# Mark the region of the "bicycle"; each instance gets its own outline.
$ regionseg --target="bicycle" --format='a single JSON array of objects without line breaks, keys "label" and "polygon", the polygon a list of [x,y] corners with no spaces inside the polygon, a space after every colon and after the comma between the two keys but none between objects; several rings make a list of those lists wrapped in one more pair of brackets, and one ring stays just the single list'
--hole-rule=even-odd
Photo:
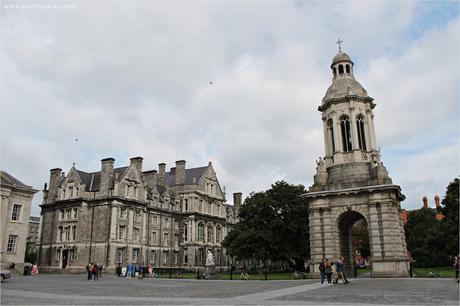
[{"label": "bicycle", "polygon": [[242,272],[240,275],[240,279],[247,280],[249,280],[250,277],[247,272]]},{"label": "bicycle", "polygon": [[303,272],[294,271],[294,279],[307,279],[308,276],[307,273]]},{"label": "bicycle", "polygon": [[201,279],[211,279],[211,277],[212,277],[210,273],[206,272],[205,272],[201,274]]}]

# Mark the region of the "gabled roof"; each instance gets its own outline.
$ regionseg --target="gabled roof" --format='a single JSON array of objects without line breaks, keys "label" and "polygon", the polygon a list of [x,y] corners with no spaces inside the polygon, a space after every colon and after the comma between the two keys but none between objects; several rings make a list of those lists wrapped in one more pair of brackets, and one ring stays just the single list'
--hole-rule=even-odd
[{"label": "gabled roof", "polygon": [[16,187],[16,188],[29,189],[33,191],[38,191],[34,189],[34,188],[30,186],[25,184],[16,178],[5,171],[1,170],[0,169],[1,185],[1,186]]},{"label": "gabled roof", "polygon": [[[85,191],[94,192],[94,191],[98,191],[100,188],[101,171],[94,172],[88,173],[80,170],[76,170],[82,181],[86,186],[85,187]],[[125,167],[115,168],[114,170],[114,174],[118,173],[120,177],[125,171],[129,167]]]},{"label": "gabled roof", "polygon": [[[198,182],[208,167],[204,165],[204,167],[193,168],[185,170],[185,185],[199,184],[198,183]],[[170,172],[165,173],[165,179],[166,185],[170,187],[175,185],[175,179],[176,169],[172,168]],[[195,176],[195,182],[192,181]]]}]

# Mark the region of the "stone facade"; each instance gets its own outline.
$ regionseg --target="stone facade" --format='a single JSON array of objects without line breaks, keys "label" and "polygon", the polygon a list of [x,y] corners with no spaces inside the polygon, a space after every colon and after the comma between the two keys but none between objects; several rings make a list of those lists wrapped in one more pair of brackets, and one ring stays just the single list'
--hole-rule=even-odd
[{"label": "stone facade", "polygon": [[235,220],[234,206],[225,203],[226,199],[211,163],[204,167],[185,169],[186,161],[177,161],[175,166],[167,173],[165,164],[159,164],[158,170],[143,171],[143,159],[135,156],[128,167],[114,168],[114,158],[109,158],[101,160],[101,171],[87,173],[72,167],[66,176],[60,169],[51,169],[50,174],[49,189],[44,191],[44,197],[41,215],[41,230],[39,254],[39,266],[49,270],[64,269],[70,271],[83,271],[86,264],[93,262],[102,263],[109,271],[120,265],[124,266],[130,263],[149,264],[156,268],[182,268],[193,269],[204,265],[207,251],[212,250],[217,268],[226,268],[228,259],[221,244]]},{"label": "stone facade", "polygon": [[26,248],[26,253],[32,254],[35,253],[39,244],[39,239],[40,217],[38,217],[30,216],[28,230]]},{"label": "stone facade", "polygon": [[346,267],[350,276],[353,265],[353,256],[355,251],[352,247],[351,226],[358,221],[364,219],[368,227],[374,277],[391,277],[408,276],[408,268],[406,246],[400,204],[405,198],[401,193],[400,187],[393,184],[386,169],[381,161],[375,135],[373,110],[376,105],[361,84],[355,80],[353,72],[353,62],[347,54],[340,52],[334,57],[331,67],[333,76],[332,83],[318,109],[322,114],[325,148],[325,156],[317,161],[317,172],[308,193],[304,195],[310,207],[310,236],[311,256],[314,274],[319,275],[319,263],[324,258],[336,260],[341,256],[345,257]]},{"label": "stone facade", "polygon": [[33,196],[37,191],[30,186],[26,185],[11,175],[4,171],[0,171],[1,178],[0,201],[1,218],[0,243],[0,259],[1,257],[0,267],[3,268],[10,266],[11,262],[15,264],[15,268],[21,271],[24,263],[26,248],[26,242],[28,231],[29,218],[32,200]]}]

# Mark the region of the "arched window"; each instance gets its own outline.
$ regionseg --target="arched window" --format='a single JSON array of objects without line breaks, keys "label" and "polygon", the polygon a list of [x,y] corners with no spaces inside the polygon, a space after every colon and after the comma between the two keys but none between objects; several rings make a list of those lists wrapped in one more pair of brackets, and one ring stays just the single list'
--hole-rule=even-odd
[{"label": "arched window", "polygon": [[362,150],[366,150],[365,130],[364,122],[364,118],[362,115],[358,115],[356,120],[357,130],[358,139],[359,147]]},{"label": "arched window", "polygon": [[350,65],[347,64],[346,67],[346,73],[349,74],[350,74]]},{"label": "arched window", "polygon": [[334,132],[333,127],[333,121],[332,119],[328,119],[327,123],[328,129],[328,136],[330,140],[332,147],[332,153],[335,152]]},{"label": "arched window", "polygon": [[352,151],[352,139],[350,127],[350,122],[347,116],[342,116],[341,119],[341,131],[342,137],[343,151],[346,152]]},{"label": "arched window", "polygon": [[340,75],[344,73],[344,70],[343,65],[339,65],[339,73]]},{"label": "arched window", "polygon": [[335,66],[333,69],[333,77],[336,78],[337,74],[337,70]]}]

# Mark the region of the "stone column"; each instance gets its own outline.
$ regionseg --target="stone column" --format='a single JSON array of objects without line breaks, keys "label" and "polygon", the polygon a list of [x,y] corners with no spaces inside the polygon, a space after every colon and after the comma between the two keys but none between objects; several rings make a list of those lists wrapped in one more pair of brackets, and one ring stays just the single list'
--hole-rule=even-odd
[{"label": "stone column", "polygon": [[323,123],[323,133],[325,148],[325,153],[326,157],[332,155],[331,148],[332,147],[329,140],[328,134],[327,117],[323,115],[322,119]]}]

